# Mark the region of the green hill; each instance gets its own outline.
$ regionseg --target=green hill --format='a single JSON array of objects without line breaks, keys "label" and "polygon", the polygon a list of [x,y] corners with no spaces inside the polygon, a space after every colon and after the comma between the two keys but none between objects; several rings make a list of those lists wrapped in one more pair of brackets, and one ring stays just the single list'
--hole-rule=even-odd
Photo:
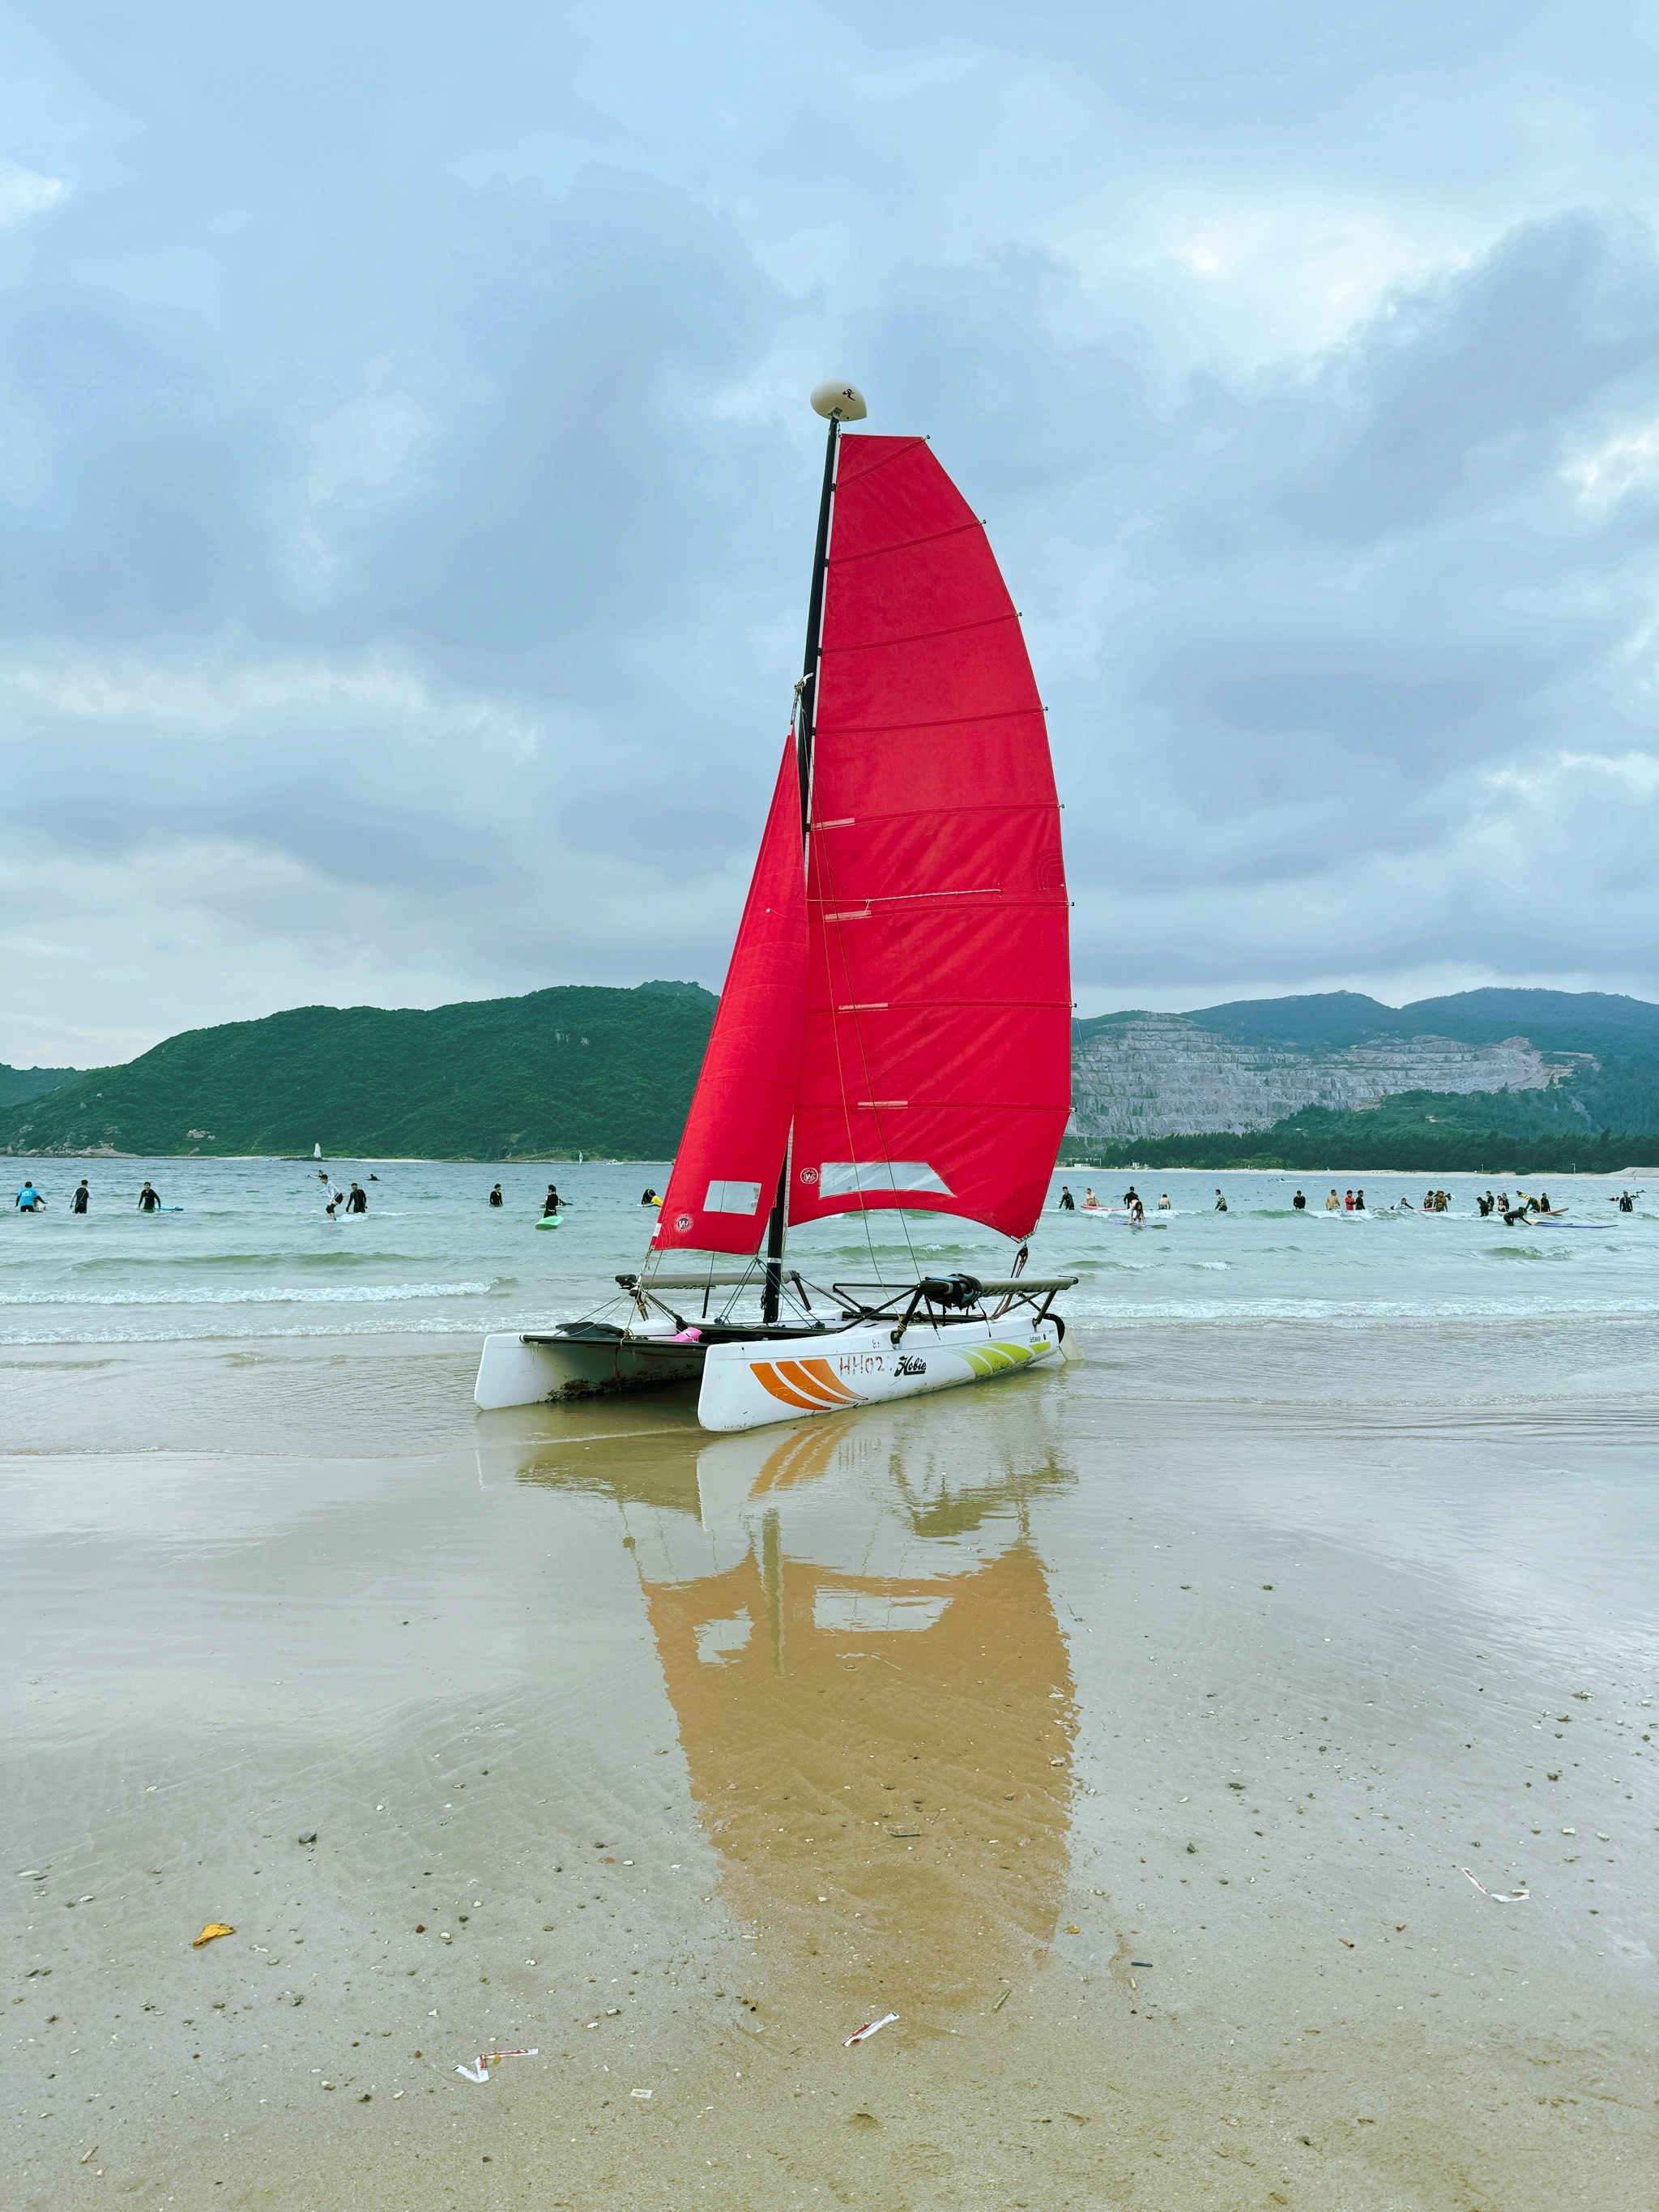
[{"label": "green hill", "polygon": [[52,1069],[41,1067],[21,1068],[0,1063],[0,1109],[19,1104],[44,1092],[60,1086],[72,1079],[79,1072],[73,1069]]},{"label": "green hill", "polygon": [[562,986],[518,997],[419,1010],[309,1007],[175,1036],[125,1066],[88,1072],[0,1111],[0,1148],[13,1153],[309,1154],[317,1141],[327,1155],[489,1159],[572,1158],[578,1151],[614,1157],[665,1158],[676,1146],[717,1000],[698,985],[648,983],[634,989]]},{"label": "green hill", "polygon": [[1626,995],[1540,989],[1486,988],[1392,1007],[1358,993],[1312,994],[1279,999],[1236,1002],[1194,1011],[1186,1018],[1200,1027],[1238,1040],[1334,1050],[1373,1039],[1432,1034],[1473,1044],[1492,1043],[1520,1034],[1542,1051],[1590,1053],[1600,1057],[1659,1056],[1659,1005]]},{"label": "green hill", "polygon": [[[1617,1126],[1592,1124],[1564,1084],[1546,1090],[1464,1093],[1401,1092],[1370,1108],[1340,1110],[1310,1106],[1261,1130],[1163,1138],[1138,1137],[1089,1154],[1090,1162],[1102,1166],[1135,1164],[1146,1168],[1271,1169],[1293,1172],[1482,1172],[1494,1176],[1544,1173],[1613,1172],[1633,1164],[1659,1161],[1659,1113]],[[1659,1092],[1659,1071],[1650,1068],[1638,1089]]]}]

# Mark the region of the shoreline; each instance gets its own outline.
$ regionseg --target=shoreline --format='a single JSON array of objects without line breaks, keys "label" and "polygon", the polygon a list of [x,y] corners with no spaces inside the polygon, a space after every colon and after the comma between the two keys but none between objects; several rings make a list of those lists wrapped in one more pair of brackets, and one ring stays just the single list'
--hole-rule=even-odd
[{"label": "shoreline", "polygon": [[[1652,2159],[1653,1906],[1636,1872],[1656,1815],[1648,1623],[1656,1547],[1645,1500],[1659,1401],[1610,1388],[1620,1360],[1543,1375],[1534,1342],[1492,1347],[1479,1402],[1457,1334],[1357,1352],[1313,1329],[1275,1351],[1250,1330],[1089,1338],[1081,1365],[838,1420],[712,1440],[665,1396],[475,1417],[469,1346],[279,1340],[153,1347],[87,1366],[93,1346],[57,1346],[22,1385],[26,1431],[0,1463],[12,1701],[6,1753],[21,2002],[9,2011],[19,2203],[56,2212],[100,2177],[179,2207],[335,2203],[372,2168],[378,2202],[786,2205],[820,2191],[924,2208],[1129,2203],[1170,2212],[1634,2204]],[[477,2087],[453,2071],[482,2049],[535,2046]],[[852,2051],[841,2039],[889,2008],[900,2021]],[[206,1919],[237,1933],[192,1951]]]}]

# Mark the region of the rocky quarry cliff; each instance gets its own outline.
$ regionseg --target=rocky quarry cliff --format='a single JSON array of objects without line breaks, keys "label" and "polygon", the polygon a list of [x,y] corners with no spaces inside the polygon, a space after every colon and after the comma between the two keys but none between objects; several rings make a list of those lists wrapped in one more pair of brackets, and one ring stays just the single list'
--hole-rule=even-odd
[{"label": "rocky quarry cliff", "polygon": [[1593,1061],[1588,1054],[1543,1050],[1522,1033],[1488,1042],[1470,1042],[1433,1033],[1376,1036],[1338,1044],[1231,1035],[1188,1013],[1131,1012],[1078,1024],[1073,1057],[1073,1138],[1084,1143],[1262,1129],[1309,1106],[1351,1110],[1375,1107],[1389,1096],[1417,1091],[1451,1094],[1547,1090]]}]

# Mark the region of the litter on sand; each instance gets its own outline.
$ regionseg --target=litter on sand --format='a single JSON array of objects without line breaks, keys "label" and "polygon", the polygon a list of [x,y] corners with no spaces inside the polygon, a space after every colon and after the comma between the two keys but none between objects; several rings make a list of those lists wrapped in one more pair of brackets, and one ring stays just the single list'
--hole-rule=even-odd
[{"label": "litter on sand", "polygon": [[849,2047],[870,2038],[887,2025],[897,2021],[900,2016],[892,2011],[862,2026],[844,2039],[844,2047]]},{"label": "litter on sand", "polygon": [[471,2066],[458,2064],[454,2069],[465,2078],[480,2083],[488,2082],[489,2067],[508,2057],[538,2056],[538,2048],[532,2048],[504,2051],[496,2051],[480,2055]]},{"label": "litter on sand", "polygon": [[215,1940],[235,1934],[235,1929],[232,1924],[216,1922],[210,1922],[204,1924],[199,1934],[191,1940],[191,1948],[199,1948]]},{"label": "litter on sand", "polygon": [[1011,1987],[1005,1987],[998,1996],[992,2008],[993,2013],[1000,2011],[1012,1992]]},{"label": "litter on sand", "polygon": [[1460,1869],[1480,1893],[1492,1901],[1502,1902],[1529,1901],[1529,1892],[1523,1888],[1510,1893],[1490,1892],[1474,1875],[1470,1869],[1464,1868]]}]

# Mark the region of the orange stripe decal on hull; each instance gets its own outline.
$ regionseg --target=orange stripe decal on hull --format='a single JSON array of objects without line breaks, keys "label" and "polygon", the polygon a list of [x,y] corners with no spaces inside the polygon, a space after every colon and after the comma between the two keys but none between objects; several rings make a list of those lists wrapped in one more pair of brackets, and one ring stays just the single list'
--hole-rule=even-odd
[{"label": "orange stripe decal on hull", "polygon": [[826,1401],[817,1396],[807,1396],[786,1383],[772,1363],[750,1363],[750,1370],[756,1379],[775,1399],[798,1410],[823,1410]]},{"label": "orange stripe decal on hull", "polygon": [[847,1389],[831,1370],[827,1359],[820,1357],[805,1360],[780,1362],[781,1372],[799,1388],[817,1393],[822,1403],[848,1404],[856,1402],[855,1394]]}]

